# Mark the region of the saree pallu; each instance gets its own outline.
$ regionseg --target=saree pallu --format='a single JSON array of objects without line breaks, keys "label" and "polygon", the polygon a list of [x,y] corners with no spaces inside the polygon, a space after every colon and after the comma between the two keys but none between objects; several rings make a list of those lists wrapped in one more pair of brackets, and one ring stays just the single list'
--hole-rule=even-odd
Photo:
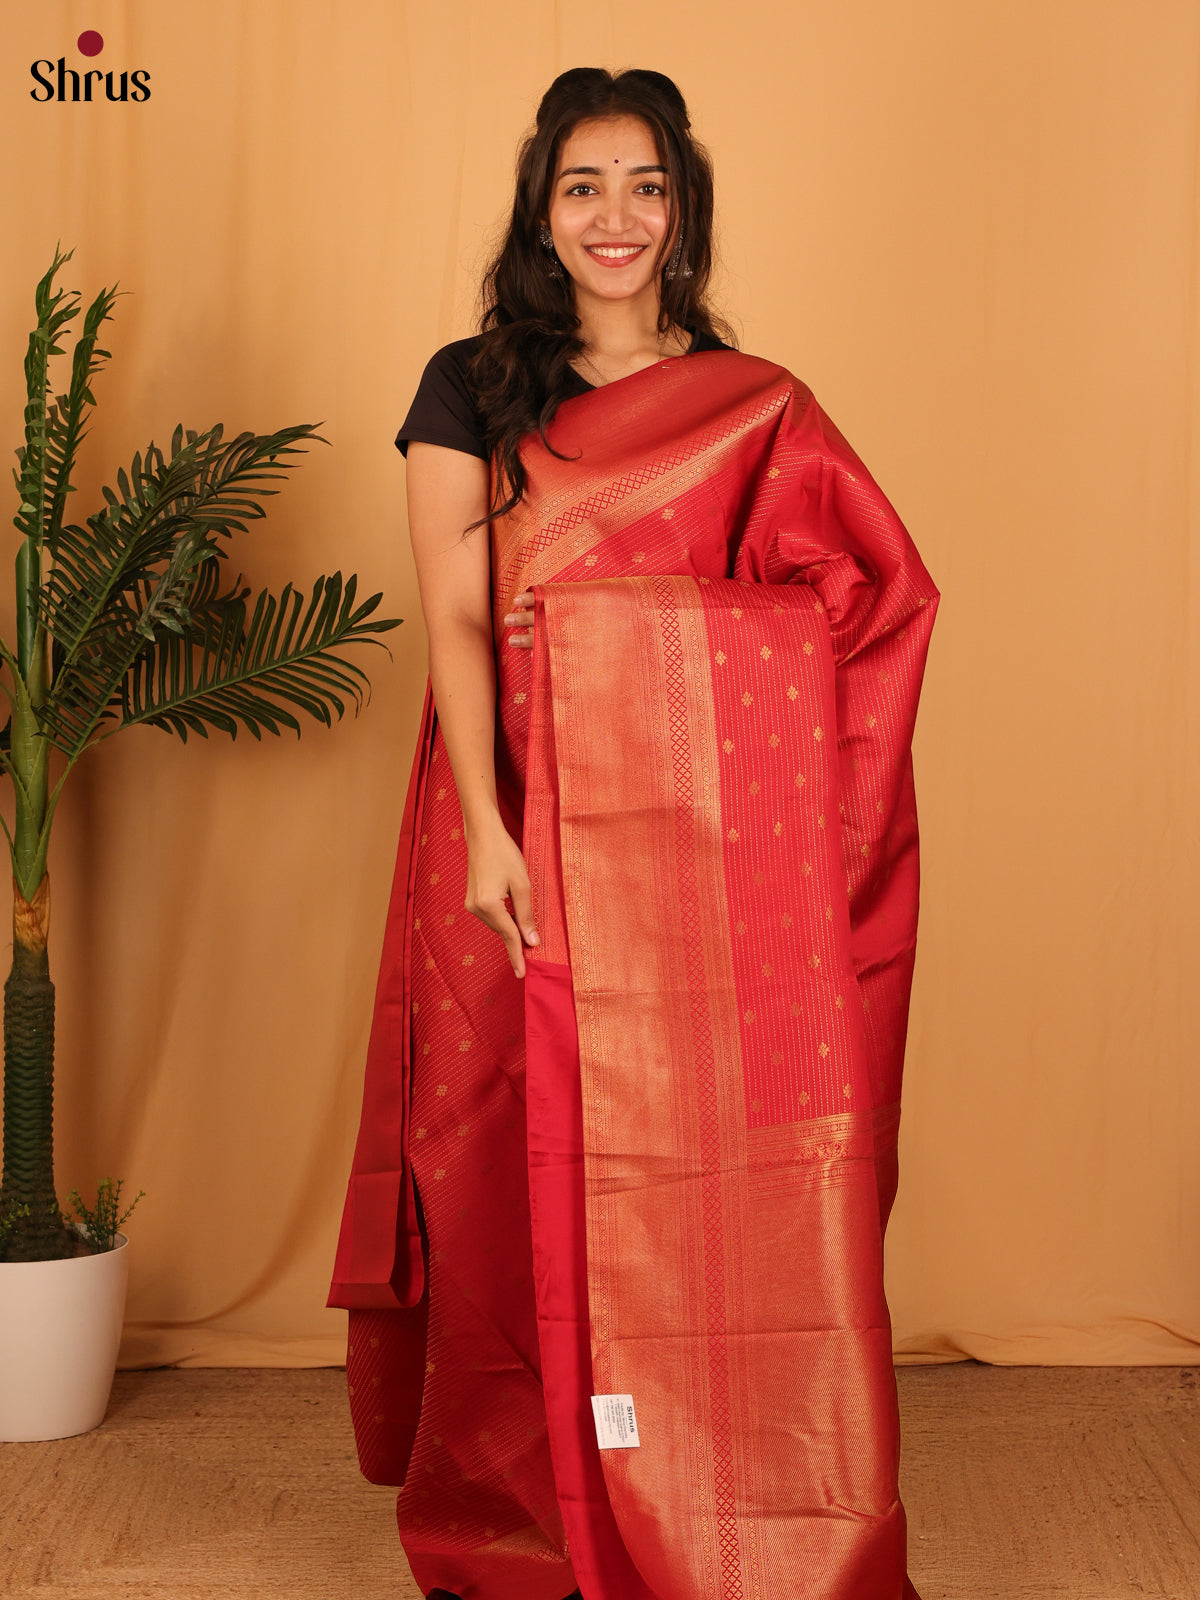
[{"label": "saree pallu", "polygon": [[[534,589],[534,651],[498,651],[497,783],[503,817],[526,855],[540,940],[518,982],[497,937],[463,910],[467,854],[452,776],[429,697],[409,792],[376,1000],[361,1123],[329,1303],[351,1308],[348,1377],[360,1465],[371,1480],[399,1485],[399,1533],[417,1582],[476,1600],[561,1600],[576,1583],[587,1600],[912,1600],[897,1482],[899,1431],[883,1270],[883,1235],[894,1196],[902,1059],[916,935],[918,864],[910,743],[937,592],[888,502],[804,386],[778,366],[724,350],[674,359],[562,405],[548,434],[560,461],[534,436],[523,444],[526,498],[491,530],[497,639],[513,594]],[[591,1395],[632,1395],[639,1444],[599,1450]]]}]

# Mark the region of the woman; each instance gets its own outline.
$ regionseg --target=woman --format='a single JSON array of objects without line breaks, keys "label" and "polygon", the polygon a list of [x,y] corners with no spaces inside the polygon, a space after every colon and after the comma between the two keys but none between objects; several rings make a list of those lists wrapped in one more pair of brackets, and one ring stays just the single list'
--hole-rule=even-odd
[{"label": "woman", "polygon": [[554,81],[519,157],[513,219],[486,281],[481,335],[447,346],[430,361],[405,428],[410,526],[430,644],[431,686],[402,831],[369,1051],[364,1110],[329,1303],[351,1309],[348,1374],[360,1464],[370,1480],[399,1485],[400,1538],[422,1591],[477,1600],[601,1600],[898,1600],[908,1595],[890,1324],[882,1286],[882,1238],[894,1192],[900,1077],[916,925],[917,841],[909,746],[936,592],[889,504],[805,387],[782,368],[732,349],[707,308],[713,179],[675,85],[655,72],[577,69]]}]

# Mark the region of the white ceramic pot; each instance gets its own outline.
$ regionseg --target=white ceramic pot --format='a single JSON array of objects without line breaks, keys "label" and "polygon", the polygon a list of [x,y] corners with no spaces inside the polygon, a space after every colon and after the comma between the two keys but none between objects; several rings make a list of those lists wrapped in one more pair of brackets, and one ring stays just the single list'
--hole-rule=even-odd
[{"label": "white ceramic pot", "polygon": [[127,1237],[118,1233],[114,1250],[71,1259],[24,1263],[0,1263],[0,1441],[52,1440],[81,1434],[97,1427],[104,1417],[112,1385],[123,1324],[127,1279]]}]

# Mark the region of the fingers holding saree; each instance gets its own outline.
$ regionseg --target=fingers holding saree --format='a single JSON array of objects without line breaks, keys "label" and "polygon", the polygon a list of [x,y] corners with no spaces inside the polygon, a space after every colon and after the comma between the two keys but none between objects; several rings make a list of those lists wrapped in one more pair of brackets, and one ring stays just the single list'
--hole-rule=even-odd
[{"label": "fingers holding saree", "polygon": [[507,640],[508,645],[513,647],[531,649],[533,644],[534,596],[530,590],[515,597],[512,612],[503,616],[505,626],[516,631],[511,632]]}]

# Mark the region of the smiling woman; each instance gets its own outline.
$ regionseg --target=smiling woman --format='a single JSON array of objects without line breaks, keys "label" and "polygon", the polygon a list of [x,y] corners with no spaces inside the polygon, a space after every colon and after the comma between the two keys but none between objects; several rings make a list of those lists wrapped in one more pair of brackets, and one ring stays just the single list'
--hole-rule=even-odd
[{"label": "smiling woman", "polygon": [[406,806],[372,1028],[362,1118],[329,1303],[351,1308],[348,1378],[359,1459],[369,1479],[399,1485],[399,1532],[415,1578],[428,1596],[520,1600],[660,1600],[913,1600],[897,1486],[898,1422],[881,1249],[895,1189],[901,1070],[916,929],[917,839],[909,748],[937,593],[897,515],[805,385],[780,366],[737,351],[709,307],[713,178],[676,86],[659,73],[578,68],[551,84],[519,155],[512,220],[484,282],[480,332],[433,355],[397,441],[408,457],[408,516],[430,646],[430,688]]}]

